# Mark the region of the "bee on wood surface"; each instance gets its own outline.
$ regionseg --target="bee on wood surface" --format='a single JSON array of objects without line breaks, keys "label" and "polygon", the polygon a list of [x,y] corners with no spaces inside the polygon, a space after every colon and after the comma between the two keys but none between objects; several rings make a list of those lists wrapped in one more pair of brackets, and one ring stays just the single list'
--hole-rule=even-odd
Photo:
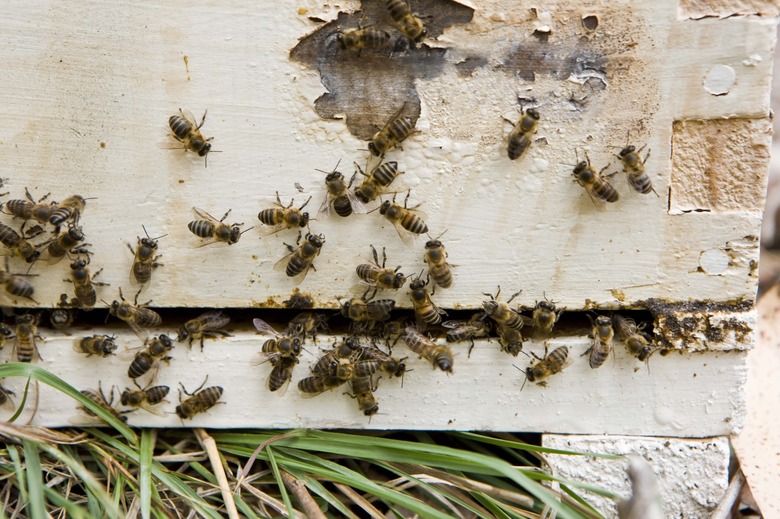
[{"label": "bee on wood surface", "polygon": [[532,136],[536,133],[540,118],[539,112],[532,107],[527,110],[521,110],[521,116],[516,125],[506,118],[505,120],[514,126],[508,137],[507,151],[509,159],[514,160],[522,157],[530,148],[532,141]]},{"label": "bee on wood surface", "polygon": [[332,348],[324,352],[323,354],[311,368],[312,373],[318,375],[330,375],[334,373],[338,367],[339,362],[343,360],[352,361],[359,357],[362,348],[357,338],[352,336],[339,342]]},{"label": "bee on wood surface", "polygon": [[[60,233],[49,243],[46,249],[49,257],[49,261],[56,262],[60,260],[70,252],[74,252],[74,249],[83,241],[85,237],[80,226],[74,224],[70,224],[67,230]],[[90,244],[84,244],[84,248]]]},{"label": "bee on wood surface", "polygon": [[362,377],[354,377],[350,379],[350,383],[352,391],[352,395],[357,401],[359,410],[363,412],[365,416],[371,416],[377,413],[379,408],[374,393],[376,386],[373,382],[371,376],[364,376]]},{"label": "bee on wood surface", "polygon": [[160,325],[162,320],[159,314],[146,306],[149,302],[144,305],[138,305],[138,297],[140,290],[136,293],[133,306],[124,299],[124,298],[120,287],[119,292],[121,303],[115,299],[109,307],[109,312],[127,323],[138,337],[145,338],[143,328],[152,328]]},{"label": "bee on wood surface", "polygon": [[352,361],[356,351],[355,344],[350,337],[339,345],[324,353],[312,368],[312,375],[299,381],[298,386],[300,391],[309,395],[316,395],[339,386],[352,378],[354,374],[354,366]]},{"label": "bee on wood surface", "polygon": [[214,137],[206,138],[201,134],[200,129],[205,122],[207,111],[204,111],[200,124],[197,123],[195,117],[189,110],[182,110],[180,107],[179,114],[170,116],[169,121],[169,125],[174,137],[184,145],[184,149],[196,152],[199,156],[204,157],[205,166],[207,167],[207,155],[211,150],[211,141]]},{"label": "bee on wood surface", "polygon": [[391,317],[391,313],[395,306],[395,301],[390,299],[371,300],[367,301],[362,298],[353,298],[343,304],[341,308],[341,314],[345,317],[355,322],[374,321],[386,321]]},{"label": "bee on wood surface", "polygon": [[413,241],[408,234],[404,233],[401,229],[406,229],[412,236],[423,234],[428,232],[428,227],[424,220],[425,215],[416,209],[419,205],[412,208],[407,207],[408,200],[410,195],[410,190],[405,197],[403,206],[395,203],[395,194],[392,201],[384,201],[379,208],[380,214],[393,224],[399,236],[406,245],[411,246]]},{"label": "bee on wood surface", "polygon": [[497,327],[498,338],[501,345],[501,350],[515,357],[522,351],[524,339],[519,329],[504,325],[498,324]]},{"label": "bee on wood surface", "polygon": [[418,328],[423,329],[427,325],[435,325],[441,323],[442,315],[446,315],[446,312],[438,308],[433,302],[427,289],[428,281],[424,281],[419,276],[410,282],[410,297],[413,306]]},{"label": "bee on wood surface", "polygon": [[[175,410],[176,415],[182,420],[192,418],[197,414],[204,412],[218,404],[223,392],[223,388],[219,386],[212,386],[202,389],[208,379],[208,375],[201,386],[192,393],[188,392],[182,383],[180,383],[179,398],[180,403]],[[182,400],[182,391],[190,397]]]},{"label": "bee on wood surface", "polygon": [[270,234],[286,229],[302,228],[307,226],[309,222],[309,212],[302,212],[311,199],[311,195],[300,207],[293,207],[294,199],[285,207],[281,202],[278,191],[276,193],[276,207],[261,210],[258,214],[258,218],[260,222],[274,228]]},{"label": "bee on wood surface", "polygon": [[146,237],[142,238],[138,237],[135,250],[130,243],[126,243],[134,258],[131,269],[131,279],[135,279],[136,283],[143,284],[150,282],[153,269],[164,265],[157,260],[162,256],[157,254],[158,244],[158,240],[166,235],[159,236],[153,239],[149,237],[148,233],[143,225],[142,226]]},{"label": "bee on wood surface", "polygon": [[95,335],[91,336],[83,337],[74,341],[74,351],[80,353],[84,353],[89,357],[93,355],[104,357],[111,355],[117,348],[115,341],[115,336],[103,335]]},{"label": "bee on wood surface", "polygon": [[31,275],[15,274],[11,274],[9,268],[9,262],[7,256],[5,259],[5,269],[0,270],[0,284],[3,284],[7,293],[14,296],[28,299],[37,304],[37,301],[32,296],[34,292],[34,286],[25,278]]},{"label": "bee on wood surface", "polygon": [[16,356],[18,362],[31,362],[35,356],[42,359],[36,343],[36,339],[43,340],[41,336],[37,334],[37,318],[31,314],[16,315],[15,346]]},{"label": "bee on wood surface", "polygon": [[590,348],[583,353],[583,356],[589,353],[589,364],[592,369],[598,368],[604,364],[612,350],[612,340],[614,336],[614,331],[611,319],[606,316],[598,316],[594,322],[591,334],[593,342]]},{"label": "bee on wood surface", "polygon": [[488,317],[483,311],[473,314],[469,320],[452,320],[443,322],[441,326],[449,330],[446,335],[446,342],[455,342],[470,341],[470,346],[468,353],[469,356],[475,345],[474,339],[488,337],[491,330],[490,323],[487,321]]},{"label": "bee on wood surface", "polygon": [[[373,264],[369,263],[361,264],[356,267],[356,273],[361,280],[369,286],[378,289],[400,289],[406,283],[406,276],[399,272],[401,266],[398,266],[394,269],[385,267],[386,263],[386,250],[383,246],[383,261],[381,265],[378,262],[378,255],[376,249],[371,245]],[[358,289],[362,292],[365,287],[364,285],[357,285],[354,289]]]},{"label": "bee on wood surface", "polygon": [[290,252],[274,264],[274,270],[279,271],[284,270],[286,275],[292,278],[296,285],[302,282],[310,269],[317,270],[313,265],[314,259],[318,256],[325,241],[323,234],[316,235],[308,231],[302,244],[300,231],[296,242],[297,248],[289,244],[285,244]]},{"label": "bee on wood surface", "polygon": [[391,16],[395,22],[397,27],[402,34],[415,44],[419,43],[423,39],[427,36],[427,30],[421,19],[412,13],[407,0],[387,0],[386,4]]},{"label": "bee on wood surface", "polygon": [[297,336],[301,337],[302,341],[306,340],[307,336],[311,336],[313,341],[316,343],[316,334],[318,330],[327,330],[328,326],[327,322],[328,316],[324,314],[309,312],[302,312],[289,321],[285,330],[285,334]]},{"label": "bee on wood surface", "polygon": [[483,308],[486,314],[492,318],[497,324],[519,330],[524,326],[525,320],[523,316],[508,306],[510,302],[523,291],[521,290],[512,295],[506,303],[500,303],[497,299],[500,294],[500,285],[495,296],[488,293],[483,294],[491,298],[491,300],[483,302]]},{"label": "bee on wood surface", "polygon": [[17,256],[22,258],[28,263],[32,263],[39,259],[41,246],[36,246],[22,238],[22,236],[9,226],[0,223],[0,242],[5,248],[7,252],[5,255]]},{"label": "bee on wood surface", "polygon": [[617,314],[612,316],[612,321],[618,339],[624,343],[628,351],[631,355],[636,357],[641,361],[645,362],[654,351],[646,334],[641,331],[639,326],[631,319],[625,318]]},{"label": "bee on wood surface", "polygon": [[358,171],[364,178],[360,185],[355,190],[355,195],[364,205],[374,200],[382,194],[384,188],[390,185],[395,178],[403,172],[398,173],[398,164],[394,161],[382,162],[367,174],[363,170],[356,162],[354,164]]},{"label": "bee on wood surface", "polygon": [[546,379],[551,376],[560,372],[566,367],[568,356],[568,348],[564,346],[559,347],[548,354],[549,346],[545,343],[545,352],[543,358],[539,358],[536,354],[532,353],[535,358],[532,362],[530,367],[525,370],[525,380],[522,387],[524,387],[526,380],[541,386],[546,386]]},{"label": "bee on wood surface", "polygon": [[636,191],[642,194],[647,194],[652,192],[658,197],[659,195],[655,190],[649,177],[645,171],[644,164],[648,159],[650,154],[649,150],[643,160],[640,154],[645,146],[643,146],[638,150],[632,145],[628,145],[620,151],[618,156],[623,164],[623,169],[627,174],[627,179],[630,186]]},{"label": "bee on wood surface", "polygon": [[204,338],[231,337],[232,335],[218,329],[230,323],[230,318],[219,311],[210,311],[186,322],[179,328],[177,342],[182,342],[188,338],[190,349],[194,340],[200,340],[201,351],[203,351],[204,343]]},{"label": "bee on wood surface", "polygon": [[398,145],[413,133],[416,133],[415,124],[411,118],[407,116],[400,116],[406,105],[405,102],[393,115],[387,122],[381,130],[376,133],[368,144],[368,148],[372,155],[382,157],[389,151]]},{"label": "bee on wood surface", "polygon": [[93,281],[102,271],[102,268],[92,275],[87,267],[88,260],[79,259],[74,261],[70,264],[71,274],[71,279],[65,281],[73,283],[77,303],[83,308],[95,306],[97,300],[97,296],[95,286],[107,286],[107,283]]},{"label": "bee on wood surface", "polygon": [[7,408],[5,409],[13,410],[13,402],[10,396],[15,396],[15,392],[1,385],[0,386],[0,407]]},{"label": "bee on wood surface", "polygon": [[77,222],[85,209],[86,201],[90,198],[85,198],[79,195],[73,195],[60,202],[52,212],[49,218],[49,223],[53,225],[58,229],[62,225],[68,221]]},{"label": "bee on wood surface", "polygon": [[430,277],[435,285],[442,288],[450,288],[452,285],[452,266],[446,261],[447,255],[445,248],[439,239],[441,236],[438,238],[429,240],[425,245],[424,260],[428,267],[428,272]]},{"label": "bee on wood surface", "polygon": [[[110,399],[106,398],[99,383],[97,391],[90,389],[80,391],[84,396],[115,417],[123,422],[127,422],[127,417],[123,414],[131,411],[120,412],[113,407],[114,393],[114,387],[111,388],[110,395]],[[81,406],[81,410],[88,416],[96,418],[99,418],[95,412],[85,406]]]},{"label": "bee on wood surface", "polygon": [[334,168],[332,172],[328,173],[325,179],[326,191],[326,195],[318,213],[318,217],[329,216],[332,207],[336,214],[341,217],[347,217],[353,213],[363,214],[367,212],[366,208],[356,194],[349,190],[355,177],[354,174],[348,185],[342,174]]},{"label": "bee on wood surface", "polygon": [[212,238],[198,247],[201,247],[215,243],[222,242],[232,245],[238,242],[242,234],[253,228],[252,226],[242,232],[240,228],[244,223],[225,224],[224,221],[232,210],[228,210],[221,219],[217,220],[208,213],[193,206],[193,213],[200,219],[189,222],[188,227],[191,232],[197,236],[204,239]]},{"label": "bee on wood surface", "polygon": [[575,167],[572,173],[578,183],[584,188],[595,205],[597,205],[596,201],[612,203],[616,202],[619,198],[619,194],[609,182],[603,179],[601,174],[606,168],[597,173],[595,169],[591,166],[589,158],[586,153],[586,161],[580,161]]},{"label": "bee on wood surface", "polygon": [[557,311],[556,307],[553,301],[546,300],[546,299],[536,303],[532,315],[533,328],[536,333],[545,335],[549,334],[563,311]]},{"label": "bee on wood surface", "polygon": [[161,385],[150,387],[142,389],[132,390],[129,388],[125,388],[120,397],[120,402],[123,406],[139,408],[139,407],[157,415],[163,415],[152,407],[164,402],[168,402],[164,399],[168,394],[170,390],[170,386]]},{"label": "bee on wood surface", "polygon": [[362,27],[347,29],[338,33],[336,38],[339,45],[343,50],[356,51],[361,51],[364,49],[380,49],[389,46],[391,35],[386,31],[380,30],[373,26]]},{"label": "bee on wood surface", "polygon": [[407,372],[405,361],[406,357],[400,359],[392,356],[373,346],[367,346],[361,348],[358,352],[358,359],[355,363],[354,370],[357,376],[372,375],[378,370],[383,372],[392,377],[402,377]]},{"label": "bee on wood surface", "polygon": [[270,362],[273,366],[268,379],[269,390],[273,392],[285,388],[291,379],[292,373],[302,349],[301,341],[298,337],[281,334],[263,320],[257,318],[252,321],[258,332],[274,336],[263,344],[262,349],[266,361]]},{"label": "bee on wood surface", "polygon": [[400,337],[411,350],[432,363],[432,365],[447,373],[452,373],[454,364],[452,351],[448,346],[436,343],[420,332],[412,326],[408,326],[403,332]]},{"label": "bee on wood surface", "polygon": [[67,329],[71,327],[76,318],[78,303],[76,299],[69,300],[68,295],[64,293],[61,295],[56,308],[51,309],[49,312],[49,321],[53,329]]},{"label": "bee on wood surface", "polygon": [[36,202],[27,188],[25,188],[26,199],[19,199],[9,200],[4,206],[8,213],[15,217],[25,220],[34,220],[41,224],[48,224],[52,213],[58,206],[57,202],[52,201],[47,203],[42,203],[50,196],[49,192]]},{"label": "bee on wood surface", "polygon": [[169,362],[171,358],[168,354],[173,348],[173,343],[168,335],[163,334],[146,340],[141,350],[136,353],[128,369],[127,376],[132,379],[136,379],[144,375],[154,368],[158,367],[160,362]]}]

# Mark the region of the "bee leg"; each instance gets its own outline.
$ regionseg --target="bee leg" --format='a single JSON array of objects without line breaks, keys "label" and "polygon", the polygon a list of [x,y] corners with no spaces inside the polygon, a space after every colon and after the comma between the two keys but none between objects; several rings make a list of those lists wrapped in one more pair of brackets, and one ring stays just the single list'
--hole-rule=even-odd
[{"label": "bee leg", "polygon": [[126,244],[131,253],[134,255],[136,254],[135,249],[133,248],[129,242]]},{"label": "bee leg", "polygon": [[[642,163],[644,165],[647,161],[650,155],[651,151],[651,149],[648,149],[648,151]],[[637,151],[640,152],[646,147],[646,145],[644,146]]]},{"label": "bee leg", "polygon": [[470,358],[471,353],[475,345],[474,339],[472,337],[470,340],[471,342],[470,347],[468,351],[467,358]]},{"label": "bee leg", "polygon": [[516,123],[512,121],[507,118],[502,116],[502,119],[506,122],[513,126],[515,126]]},{"label": "bee leg", "polygon": [[379,266],[378,259],[377,251],[373,245],[370,245],[372,251],[372,255],[374,260],[374,263],[378,266]]},{"label": "bee leg", "polygon": [[[312,197],[313,196],[310,196],[303,205],[299,207],[299,210],[302,210],[310,201]],[[292,201],[291,204],[292,206]]]},{"label": "bee leg", "polygon": [[507,304],[511,302],[517,296],[523,291],[521,290],[512,295],[507,302]]},{"label": "bee leg", "polygon": [[204,125],[207,112],[207,110],[206,108],[202,117],[201,121],[199,125],[196,129],[198,129],[198,130]]},{"label": "bee leg", "polygon": [[232,210],[232,209],[233,208],[229,209],[228,210],[219,221],[222,222],[225,220]]},{"label": "bee leg", "polygon": [[590,354],[592,349],[593,349],[593,346],[591,346],[582,354],[580,355],[583,356]]}]

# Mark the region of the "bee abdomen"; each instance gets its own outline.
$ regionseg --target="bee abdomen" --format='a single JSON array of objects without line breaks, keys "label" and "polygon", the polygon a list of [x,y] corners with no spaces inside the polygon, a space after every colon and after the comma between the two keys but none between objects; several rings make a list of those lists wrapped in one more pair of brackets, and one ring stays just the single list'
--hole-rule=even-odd
[{"label": "bee abdomen", "polygon": [[34,287],[26,280],[18,276],[12,276],[6,284],[6,290],[11,294],[19,297],[30,298],[34,292]]},{"label": "bee abdomen", "polygon": [[153,360],[149,354],[145,352],[141,352],[134,358],[129,367],[127,373],[129,378],[134,379],[141,377],[149,371],[153,364]]},{"label": "bee abdomen", "polygon": [[525,135],[521,135],[515,138],[515,137],[510,136],[507,147],[508,157],[512,160],[516,160],[525,153],[528,149],[530,145],[530,139]]},{"label": "bee abdomen", "polygon": [[28,219],[32,218],[32,212],[35,205],[26,200],[16,199],[7,202],[5,206],[12,215],[19,218]]},{"label": "bee abdomen", "polygon": [[619,195],[613,186],[606,181],[602,180],[594,184],[593,190],[594,194],[600,199],[606,202],[611,203],[615,202],[619,199]]},{"label": "bee abdomen", "polygon": [[62,225],[66,221],[70,218],[72,214],[72,210],[68,207],[59,207],[52,212],[49,218],[49,223],[56,226]]},{"label": "bee abdomen", "polygon": [[187,137],[193,127],[185,120],[181,117],[177,115],[172,115],[169,119],[169,125],[172,131],[178,138],[183,139]]},{"label": "bee abdomen", "polygon": [[149,282],[151,278],[152,268],[150,264],[136,263],[133,267],[133,274],[135,278],[138,283],[143,284]]},{"label": "bee abdomen", "polygon": [[641,173],[640,174],[630,175],[628,176],[628,180],[633,189],[642,194],[647,194],[653,191],[652,183],[648,175]]},{"label": "bee abdomen", "polygon": [[17,362],[28,363],[32,362],[35,350],[35,346],[31,342],[24,339],[20,339],[17,346]]},{"label": "bee abdomen", "polygon": [[371,283],[374,282],[374,276],[377,269],[373,265],[369,264],[361,264],[356,267],[356,272],[359,278],[364,281]]},{"label": "bee abdomen", "polygon": [[405,15],[409,14],[409,10],[407,5],[404,0],[387,0],[386,4],[391,16],[394,20],[398,22],[402,20]]},{"label": "bee abdomen", "polygon": [[21,241],[21,236],[13,229],[9,227],[4,224],[0,223],[0,242],[7,247],[11,248],[17,246]]},{"label": "bee abdomen", "polygon": [[592,369],[596,369],[603,365],[607,359],[610,351],[609,348],[602,345],[597,346],[595,344],[590,351],[589,360],[589,365]]},{"label": "bee abdomen", "polygon": [[397,142],[403,141],[412,132],[414,125],[410,117],[400,117],[392,122],[388,129],[391,135],[395,138]]},{"label": "bee abdomen", "polygon": [[208,238],[212,237],[214,230],[214,225],[210,222],[206,220],[197,220],[189,222],[188,227],[191,232],[197,236],[204,238]]},{"label": "bee abdomen", "polygon": [[306,261],[299,255],[295,253],[290,259],[286,267],[285,272],[288,277],[293,277],[301,273],[306,267]]},{"label": "bee abdomen", "polygon": [[337,197],[333,203],[333,207],[337,215],[341,217],[347,217],[351,215],[353,211],[351,204],[349,200],[346,196],[341,197]]},{"label": "bee abdomen", "polygon": [[414,214],[407,213],[402,219],[400,223],[403,228],[415,234],[423,234],[428,232],[428,228],[426,223],[418,216]]},{"label": "bee abdomen", "polygon": [[447,348],[442,347],[436,354],[432,362],[441,370],[447,372],[451,372],[453,364],[453,359],[451,351]]},{"label": "bee abdomen", "polygon": [[263,224],[270,225],[277,225],[281,224],[283,220],[283,216],[279,210],[274,208],[270,208],[262,210],[258,213],[258,218]]},{"label": "bee abdomen", "polygon": [[372,174],[377,183],[378,183],[383,187],[387,187],[395,179],[398,174],[397,163],[395,162],[385,162],[376,169]]},{"label": "bee abdomen", "polygon": [[429,268],[429,272],[433,280],[439,287],[444,288],[450,288],[452,285],[452,274],[450,268],[444,267]]},{"label": "bee abdomen", "polygon": [[139,308],[139,316],[138,314],[137,324],[142,327],[153,327],[157,326],[161,324],[162,320],[161,316],[154,311],[150,309],[146,308]]},{"label": "bee abdomen", "polygon": [[433,325],[438,324],[441,320],[441,314],[433,307],[429,307],[418,311],[417,314],[421,321]]}]

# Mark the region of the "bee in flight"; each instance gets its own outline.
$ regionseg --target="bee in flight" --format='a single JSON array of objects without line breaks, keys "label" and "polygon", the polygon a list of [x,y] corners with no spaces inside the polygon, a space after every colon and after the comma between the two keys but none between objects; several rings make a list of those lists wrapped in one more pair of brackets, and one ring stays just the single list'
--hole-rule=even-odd
[{"label": "bee in flight", "polygon": [[441,235],[438,238],[429,240],[425,245],[424,260],[428,267],[428,274],[435,285],[442,288],[450,288],[452,285],[452,266],[446,261],[447,257],[446,251],[440,239]]},{"label": "bee in flight", "polygon": [[449,330],[446,335],[446,342],[455,342],[470,341],[470,347],[468,353],[469,356],[475,345],[474,339],[488,337],[491,330],[490,324],[487,320],[488,316],[483,312],[478,312],[473,315],[467,320],[452,320],[443,322],[441,326]]},{"label": "bee in flight", "polygon": [[641,361],[646,361],[654,351],[651,345],[648,335],[641,330],[641,325],[637,326],[634,320],[616,314],[612,316],[612,322],[618,339],[624,343],[628,351],[631,355],[636,357]]},{"label": "bee in flight", "polygon": [[173,343],[168,335],[163,334],[146,340],[141,350],[136,353],[128,369],[127,376],[134,380],[144,375],[154,368],[158,367],[160,362],[164,362],[168,363],[173,358],[167,355],[173,348]]},{"label": "bee in flight", "polygon": [[584,352],[583,355],[589,354],[589,364],[592,369],[596,369],[604,364],[612,350],[612,340],[614,336],[614,330],[612,326],[612,322],[610,318],[602,315],[603,316],[597,316],[593,324],[591,335],[593,342],[589,349]]},{"label": "bee in flight", "polygon": [[650,154],[649,150],[643,160],[640,154],[645,146],[642,146],[638,151],[634,145],[628,145],[619,152],[618,156],[623,165],[623,169],[627,174],[627,179],[630,186],[636,191],[642,194],[647,194],[652,192],[658,197],[659,195],[655,190],[649,177],[645,171],[644,165]]},{"label": "bee in flight", "polygon": [[394,269],[385,267],[386,263],[386,250],[383,246],[383,261],[380,267],[378,260],[378,255],[376,250],[372,244],[371,248],[373,259],[373,263],[369,263],[361,264],[356,267],[356,273],[365,285],[358,285],[353,288],[362,292],[366,285],[379,289],[400,289],[406,283],[406,276],[399,272],[402,266],[398,266]]},{"label": "bee in flight", "polygon": [[360,165],[354,163],[357,170],[364,178],[360,186],[355,189],[355,196],[364,204],[371,202],[381,195],[383,189],[389,186],[397,176],[404,173],[398,171],[398,165],[397,161],[381,162],[368,173],[364,172]]},{"label": "bee in flight", "polygon": [[[192,418],[197,414],[204,412],[218,404],[223,392],[223,388],[219,386],[212,386],[202,389],[208,378],[206,375],[206,378],[199,388],[191,393],[187,391],[184,385],[180,383],[179,398],[180,403],[175,410],[176,415],[182,420]],[[182,400],[182,391],[190,397]]]},{"label": "bee in flight", "polygon": [[375,156],[383,157],[389,151],[398,145],[413,133],[416,133],[415,124],[411,117],[400,115],[406,106],[405,102],[393,115],[387,122],[381,130],[375,133],[368,145],[369,151]]},{"label": "bee in flight", "polygon": [[548,335],[560,317],[562,311],[557,311],[556,307],[553,301],[547,300],[545,296],[545,299],[536,303],[532,315],[533,328],[535,332],[539,334]]},{"label": "bee in flight", "polygon": [[575,167],[572,174],[577,182],[584,188],[595,205],[597,205],[596,201],[612,203],[616,202],[619,198],[619,194],[608,181],[604,180],[601,174],[606,168],[597,173],[595,169],[591,166],[589,158],[586,153],[586,161],[579,161]]},{"label": "bee in flight", "polygon": [[219,311],[211,311],[201,315],[184,323],[180,328],[178,332],[177,342],[182,342],[189,338],[189,346],[192,347],[192,342],[199,339],[201,350],[203,352],[204,338],[231,337],[232,335],[218,329],[230,323],[230,318]]},{"label": "bee in flight", "polygon": [[386,3],[389,12],[400,32],[412,42],[416,44],[426,37],[428,32],[421,19],[413,14],[407,0],[387,0]]},{"label": "bee in flight", "polygon": [[37,300],[33,299],[34,287],[27,279],[24,279],[30,275],[18,274],[11,274],[9,270],[9,261],[7,256],[5,259],[5,269],[0,269],[0,284],[4,285],[6,292],[10,295],[27,299],[37,304]]},{"label": "bee in flight", "polygon": [[131,276],[138,284],[145,284],[150,282],[153,269],[164,265],[157,260],[162,256],[157,254],[158,245],[157,241],[168,234],[160,236],[153,239],[149,237],[148,233],[143,225],[142,226],[146,237],[142,238],[138,237],[135,250],[130,243],[126,243],[134,258],[131,270]]},{"label": "bee in flight", "polygon": [[522,390],[526,382],[529,381],[541,386],[546,386],[546,379],[551,376],[560,372],[566,367],[568,358],[568,348],[564,346],[559,347],[549,353],[549,345],[545,342],[545,350],[544,357],[540,358],[532,352],[534,359],[531,364],[525,371],[525,380],[521,389]]},{"label": "bee in flight", "polygon": [[378,29],[373,26],[352,28],[338,32],[336,38],[338,43],[342,50],[356,51],[360,53],[364,49],[380,49],[388,47],[391,37],[389,32]]},{"label": "bee in flight", "polygon": [[126,322],[138,337],[145,338],[143,328],[150,328],[159,326],[162,322],[162,319],[158,313],[151,309],[146,307],[149,302],[143,305],[138,306],[138,297],[140,290],[136,293],[132,306],[124,298],[120,287],[119,292],[121,303],[115,299],[109,307],[109,313]]},{"label": "bee in flight", "polygon": [[407,205],[410,194],[408,190],[403,206],[395,203],[395,194],[392,201],[384,201],[379,208],[379,213],[392,223],[404,243],[408,246],[412,245],[409,235],[400,229],[404,229],[414,236],[423,234],[428,232],[428,227],[424,220],[425,216],[423,213],[416,210],[419,205],[414,208],[408,208]]},{"label": "bee in flight", "polygon": [[401,334],[400,338],[411,350],[432,363],[432,365],[447,373],[452,373],[453,367],[453,355],[451,350],[448,346],[436,343],[420,332],[415,327],[407,326]]},{"label": "bee in flight", "polygon": [[210,142],[214,137],[206,138],[201,134],[200,129],[205,122],[207,111],[205,111],[199,125],[193,114],[188,110],[184,110],[180,108],[178,113],[169,117],[169,125],[173,135],[176,139],[184,145],[184,149],[192,151],[204,158],[205,165],[207,168],[207,156],[212,146]]},{"label": "bee in flight", "polygon": [[81,259],[77,259],[70,264],[71,274],[71,279],[66,281],[73,283],[76,302],[83,308],[95,306],[97,300],[97,296],[95,286],[107,286],[109,283],[97,282],[93,279],[98,276],[102,270],[102,268],[97,271],[92,275],[87,267],[90,258],[87,254],[87,260]]},{"label": "bee in flight", "polygon": [[539,112],[534,108],[530,108],[526,110],[521,108],[521,116],[516,125],[506,118],[505,120],[514,126],[508,137],[507,152],[510,160],[515,160],[522,157],[530,149],[532,136],[536,133],[540,118]]},{"label": "bee in flight", "polygon": [[127,388],[121,393],[120,402],[123,406],[138,408],[139,407],[157,415],[163,415],[152,407],[164,402],[168,402],[164,399],[168,394],[170,390],[170,386],[161,385],[134,390]]},{"label": "bee in flight", "polygon": [[44,340],[37,332],[37,317],[31,314],[16,315],[15,345],[15,349],[17,360],[19,362],[31,363],[35,356],[42,360],[37,346],[36,339]]},{"label": "bee in flight", "polygon": [[355,177],[354,174],[348,185],[346,182],[342,173],[336,170],[338,163],[333,171],[328,173],[325,180],[326,188],[326,196],[318,212],[318,216],[329,216],[332,207],[336,214],[341,217],[347,217],[353,213],[363,214],[367,212],[366,208],[356,195],[356,194],[349,190]]},{"label": "bee in flight", "polygon": [[269,390],[273,392],[285,388],[291,379],[293,370],[298,361],[302,348],[300,339],[295,336],[281,334],[263,320],[257,318],[253,320],[254,327],[261,333],[274,336],[263,343],[262,350],[266,361],[271,363],[273,367],[268,379]]},{"label": "bee in flight", "polygon": [[311,268],[317,269],[313,265],[314,259],[318,256],[325,241],[324,235],[316,235],[309,232],[308,231],[302,244],[300,231],[296,243],[297,247],[287,244],[285,244],[290,252],[274,264],[274,270],[280,271],[284,270],[287,276],[292,278],[296,285],[302,282]]},{"label": "bee in flight", "polygon": [[270,235],[285,229],[303,228],[307,226],[309,222],[309,212],[302,212],[311,199],[310,197],[299,207],[293,207],[294,199],[291,199],[290,204],[284,206],[281,201],[277,190],[276,197],[275,207],[261,210],[258,214],[258,218],[261,223],[274,227]]},{"label": "bee in flight", "polygon": [[117,348],[115,341],[115,336],[101,335],[92,335],[94,336],[83,337],[74,341],[74,351],[86,354],[88,358],[93,355],[97,355],[102,357],[106,357],[113,354],[113,353]]},{"label": "bee in flight", "polygon": [[211,240],[201,244],[200,247],[219,242],[223,242],[231,245],[238,242],[242,234],[253,228],[252,226],[242,232],[240,228],[244,223],[239,223],[227,224],[223,223],[232,210],[228,210],[219,221],[203,210],[193,207],[193,212],[200,219],[189,222],[188,227],[191,232],[200,238],[207,239],[211,238]]},{"label": "bee in flight", "polygon": [[27,188],[25,188],[26,199],[19,199],[9,200],[4,207],[12,216],[26,220],[35,219],[39,224],[44,224],[48,223],[52,213],[58,206],[57,202],[52,201],[48,203],[42,203],[50,196],[49,192],[36,202]]}]

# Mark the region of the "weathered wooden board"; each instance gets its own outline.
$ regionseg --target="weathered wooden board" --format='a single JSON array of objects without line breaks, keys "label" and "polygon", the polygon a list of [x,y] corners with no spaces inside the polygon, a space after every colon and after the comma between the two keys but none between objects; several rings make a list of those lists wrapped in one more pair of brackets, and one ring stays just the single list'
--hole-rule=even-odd
[{"label": "weathered wooden board", "polygon": [[[528,307],[545,295],[569,310],[656,306],[658,301],[703,303],[683,311],[711,315],[708,304],[718,304],[714,319],[732,323],[726,337],[710,333],[710,316],[689,328],[656,328],[666,345],[707,351],[693,356],[654,356],[650,374],[623,358],[609,371],[592,372],[580,359],[547,389],[528,387],[519,394],[520,376],[494,346],[460,361],[452,378],[417,367],[400,388],[383,380],[381,412],[370,423],[340,394],[302,401],[292,389],[282,400],[262,392],[263,368],[245,366],[261,341],[251,332],[177,360],[176,377],[162,381],[197,386],[206,372],[237,399],[192,423],[207,426],[327,426],[490,429],[701,436],[726,434],[741,423],[744,348],[751,347],[759,236],[770,143],[769,95],[776,9],[745,6],[712,18],[694,2],[585,2],[518,3],[500,0],[459,8],[445,0],[411,2],[419,13],[474,13],[471,21],[432,14],[431,37],[421,50],[354,56],[334,45],[335,31],[376,21],[389,27],[381,2],[327,4],[284,1],[260,8],[252,2],[179,6],[150,2],[14,3],[0,22],[0,67],[8,81],[0,94],[4,115],[0,121],[1,176],[12,198],[22,198],[25,187],[58,200],[76,192],[91,198],[81,221],[94,254],[92,269],[102,268],[100,297],[112,302],[120,286],[128,296],[139,288],[128,279],[132,257],[126,246],[146,230],[159,240],[163,263],[139,298],[159,307],[276,307],[289,297],[294,283],[272,268],[298,234],[291,230],[268,236],[255,216],[280,194],[283,201],[312,199],[307,208],[315,216],[324,197],[324,175],[336,165],[349,177],[353,161],[366,164],[366,140],[403,102],[419,114],[417,133],[388,155],[405,172],[391,187],[421,204],[432,236],[441,234],[455,268],[455,285],[434,295],[442,308],[480,308],[484,291],[524,289],[515,302]],[[421,272],[424,238],[408,248],[377,212],[345,218],[318,218],[310,227],[327,238],[321,255],[300,287],[322,308],[335,308],[357,282],[354,267],[369,260],[369,244],[387,247],[389,263],[409,274]],[[628,141],[651,150],[646,166],[659,197],[631,192],[622,172],[611,178],[622,198],[608,207],[597,207],[571,178],[572,165],[586,153],[597,169],[620,170],[616,154]],[[120,360],[80,359],[54,334],[47,335],[45,363],[79,388],[97,384],[84,362],[107,362],[104,385],[127,383]],[[198,156],[175,149],[166,121],[180,107],[208,115],[202,132],[215,138],[206,169]],[[253,228],[237,244],[202,247],[187,228],[193,205]],[[514,163],[506,157],[507,118],[517,120],[520,96],[539,109],[542,119],[529,155]],[[46,308],[69,289],[67,260],[54,265],[34,264],[36,299]],[[43,391],[36,424],[67,424],[73,408]],[[175,425],[179,420],[135,413],[130,422],[142,425]],[[587,337],[556,337],[582,351]],[[13,306],[35,306],[2,293],[0,301]],[[395,295],[399,307],[410,307],[406,289]],[[11,271],[26,271],[26,263],[13,259]],[[598,19],[595,31],[582,22],[587,15]]]}]

